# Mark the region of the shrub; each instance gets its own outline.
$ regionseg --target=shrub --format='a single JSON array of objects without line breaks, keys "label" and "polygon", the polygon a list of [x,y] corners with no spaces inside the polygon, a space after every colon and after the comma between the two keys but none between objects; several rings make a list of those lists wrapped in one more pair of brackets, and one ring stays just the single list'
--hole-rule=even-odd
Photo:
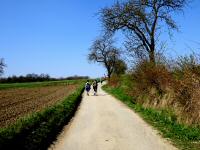
[{"label": "shrub", "polygon": [[179,57],[176,61],[175,66],[173,70],[174,80],[173,84],[174,96],[174,100],[173,104],[177,105],[178,107],[177,109],[175,106],[175,110],[178,111],[179,121],[182,121],[188,124],[199,123],[200,121],[200,112],[199,107],[200,109],[200,103],[199,99],[200,95],[200,65],[198,56],[193,53],[194,54]]},{"label": "shrub", "polygon": [[118,87],[120,83],[120,75],[114,74],[113,74],[110,79],[109,81],[109,85],[113,87]]},{"label": "shrub", "polygon": [[180,108],[180,118],[184,120],[181,120],[185,122],[188,124],[199,123],[200,121],[200,103],[199,99],[200,95],[200,77],[196,74],[194,73],[189,69],[185,70],[184,71],[181,78],[182,79],[177,79],[175,80],[173,85],[174,91],[174,103],[178,103],[178,105]]},{"label": "shrub", "polygon": [[175,63],[174,69],[173,72],[175,76],[177,79],[181,79],[184,75],[184,73],[190,71],[192,73],[198,75],[196,76],[200,76],[200,65],[199,58],[194,53],[189,55],[183,56],[178,57]]},{"label": "shrub", "polygon": [[138,63],[135,68],[133,74],[133,79],[135,83],[134,88],[134,95],[138,96],[141,95],[145,95],[150,96],[150,100],[152,100],[156,97],[159,96],[163,96],[166,92],[171,82],[171,75],[167,68],[162,64],[158,64],[154,65],[148,62],[148,61],[145,61]]}]

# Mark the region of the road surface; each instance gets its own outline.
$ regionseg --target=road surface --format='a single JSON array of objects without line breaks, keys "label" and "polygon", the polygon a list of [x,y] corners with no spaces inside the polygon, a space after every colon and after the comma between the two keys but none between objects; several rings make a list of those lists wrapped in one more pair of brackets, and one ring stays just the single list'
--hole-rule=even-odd
[{"label": "road surface", "polygon": [[83,99],[79,108],[75,116],[69,124],[64,128],[62,133],[58,136],[57,141],[52,144],[49,150],[175,150],[176,148],[174,147],[167,141],[160,136],[157,131],[156,131],[146,123],[134,112],[128,108],[118,100],[101,90],[100,85],[98,91],[98,96],[92,96],[93,92],[92,90],[89,97],[84,93]]}]

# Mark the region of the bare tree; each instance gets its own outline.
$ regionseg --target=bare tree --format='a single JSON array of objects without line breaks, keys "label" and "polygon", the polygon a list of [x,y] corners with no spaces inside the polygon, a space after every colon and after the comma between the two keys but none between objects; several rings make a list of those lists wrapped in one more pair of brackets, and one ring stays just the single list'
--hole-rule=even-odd
[{"label": "bare tree", "polygon": [[181,11],[185,5],[187,0],[127,0],[129,1],[115,3],[113,6],[102,9],[100,13],[101,15],[101,20],[104,26],[107,31],[114,32],[117,30],[122,29],[126,34],[127,32],[131,40],[133,47],[134,52],[142,56],[144,54],[148,56],[149,61],[155,64],[156,62],[155,58],[156,48],[156,43],[160,34],[162,25],[166,24],[169,30],[170,31],[178,28],[175,22],[172,18],[172,13],[177,11]]},{"label": "bare tree", "polygon": [[6,63],[5,65],[4,60],[3,58],[0,58],[0,77],[4,72],[4,67],[6,67]]},{"label": "bare tree", "polygon": [[88,56],[88,60],[91,61],[100,63],[104,65],[107,70],[107,74],[109,79],[110,79],[112,73],[113,73],[116,62],[119,58],[120,54],[119,49],[118,49],[115,47],[113,45],[114,42],[113,41],[110,37],[106,36],[103,36],[103,37],[96,39],[93,43],[90,49],[90,52]]}]

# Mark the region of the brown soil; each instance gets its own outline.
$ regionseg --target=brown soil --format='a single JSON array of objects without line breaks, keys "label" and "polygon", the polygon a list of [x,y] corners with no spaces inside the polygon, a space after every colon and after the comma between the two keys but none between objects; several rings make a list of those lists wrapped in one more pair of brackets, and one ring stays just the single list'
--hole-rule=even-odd
[{"label": "brown soil", "polygon": [[70,94],[75,90],[77,86],[75,85],[58,85],[56,86],[39,87],[31,88],[20,88],[4,90],[0,90],[0,127],[5,127],[13,123],[18,119],[34,112],[36,112],[40,111],[45,108],[53,105],[57,102],[62,100]]}]

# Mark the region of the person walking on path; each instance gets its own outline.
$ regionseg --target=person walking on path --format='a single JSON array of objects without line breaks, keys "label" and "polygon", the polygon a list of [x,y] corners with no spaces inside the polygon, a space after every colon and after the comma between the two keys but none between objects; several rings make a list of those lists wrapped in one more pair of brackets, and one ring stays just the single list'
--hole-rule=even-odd
[{"label": "person walking on path", "polygon": [[97,95],[97,91],[98,85],[97,80],[95,80],[92,85],[93,85],[94,95]]},{"label": "person walking on path", "polygon": [[88,97],[89,96],[89,92],[91,88],[91,86],[89,82],[89,81],[88,79],[85,85],[85,89],[87,93]]},{"label": "person walking on path", "polygon": [[101,85],[102,85],[103,81],[102,77],[100,83],[101,81]]},{"label": "person walking on path", "polygon": [[102,85],[103,79],[101,77],[100,80],[101,85]]}]

